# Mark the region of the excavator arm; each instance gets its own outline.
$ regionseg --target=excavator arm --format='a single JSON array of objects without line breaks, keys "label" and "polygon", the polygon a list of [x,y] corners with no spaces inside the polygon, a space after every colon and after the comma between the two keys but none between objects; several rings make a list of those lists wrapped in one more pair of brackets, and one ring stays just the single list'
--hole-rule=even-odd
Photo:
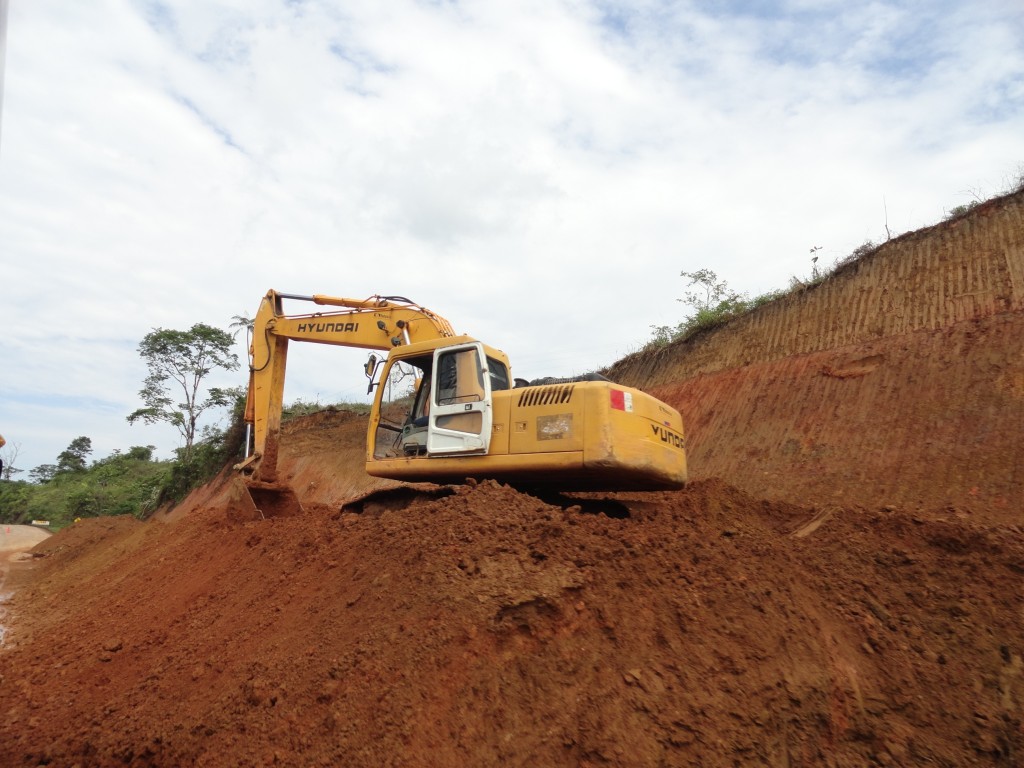
[{"label": "excavator arm", "polygon": [[[319,295],[308,296],[269,291],[263,298],[254,320],[250,353],[250,375],[245,414],[245,422],[251,426],[253,437],[252,452],[237,468],[251,473],[247,488],[269,506],[291,493],[289,489],[277,486],[277,464],[289,340],[374,350],[385,350],[415,342],[455,336],[452,326],[445,318],[403,297],[375,295],[363,300]],[[285,314],[283,300],[308,302],[329,309],[295,314]],[[278,507],[298,509],[297,501],[292,505],[286,498]]]}]

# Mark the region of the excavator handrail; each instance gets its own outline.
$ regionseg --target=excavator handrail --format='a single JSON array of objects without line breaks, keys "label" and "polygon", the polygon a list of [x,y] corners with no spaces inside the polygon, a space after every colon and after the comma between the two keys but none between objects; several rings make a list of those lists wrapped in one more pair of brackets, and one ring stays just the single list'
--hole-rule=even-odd
[{"label": "excavator handrail", "polygon": [[373,295],[364,300],[360,300],[341,297],[335,297],[322,294],[305,295],[271,291],[276,296],[283,299],[308,301],[323,305],[330,305],[354,308],[385,308],[391,306],[390,302],[395,302],[401,304],[419,307],[412,301],[404,297]]},{"label": "excavator handrail", "polygon": [[[392,338],[371,345],[363,337],[357,345],[346,339],[311,338],[309,333],[294,332],[290,334],[279,325],[283,322],[325,317],[352,316],[370,313],[393,317],[396,326],[401,330],[414,322],[427,321],[428,332],[420,335],[420,339],[442,338],[456,335],[451,323],[441,315],[405,297],[373,295],[365,299],[356,299],[319,294],[307,295],[279,292],[270,290],[264,298],[264,302],[272,308],[272,315],[265,322],[275,321],[272,327],[279,328],[276,335],[286,335],[291,339],[366,348],[387,349],[397,345]],[[335,306],[343,309],[323,312],[285,313],[280,299],[307,301],[323,306]],[[257,312],[257,322],[261,315]]]}]

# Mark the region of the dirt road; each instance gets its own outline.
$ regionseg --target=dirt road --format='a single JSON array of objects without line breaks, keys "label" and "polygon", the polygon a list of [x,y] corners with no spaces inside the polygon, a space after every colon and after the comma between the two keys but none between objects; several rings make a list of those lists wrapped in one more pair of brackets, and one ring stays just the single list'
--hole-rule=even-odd
[{"label": "dirt road", "polygon": [[0,553],[9,553],[28,550],[51,535],[49,531],[34,526],[22,525],[10,525],[0,524]]},{"label": "dirt road", "polygon": [[4,644],[7,632],[5,622],[7,610],[5,606],[9,598],[7,583],[12,561],[19,559],[25,552],[50,536],[50,532],[33,526],[17,525],[0,525],[0,647]]}]

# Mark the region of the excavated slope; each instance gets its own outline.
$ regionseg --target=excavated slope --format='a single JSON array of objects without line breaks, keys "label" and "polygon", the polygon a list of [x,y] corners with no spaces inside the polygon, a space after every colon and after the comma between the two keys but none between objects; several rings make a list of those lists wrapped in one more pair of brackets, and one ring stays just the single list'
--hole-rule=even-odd
[{"label": "excavated slope", "polygon": [[[83,520],[36,547],[34,561],[11,563],[7,643],[0,651],[0,765],[7,766],[612,766],[799,766],[1020,765],[1024,756],[1024,637],[1020,422],[1021,217],[1019,196],[991,203],[968,218],[908,236],[821,286],[691,344],[621,364],[619,371],[679,404],[688,416],[694,482],[682,492],[582,497],[565,510],[492,482],[461,486],[453,495],[366,506],[360,515],[343,509],[343,501],[384,484],[366,477],[361,468],[365,418],[331,410],[289,425],[280,464],[308,511],[300,517],[239,522],[231,513],[232,484],[224,477],[196,493],[162,523],[113,518]],[[991,298],[943,299],[940,310],[922,308],[946,281],[901,260],[930,253],[935,274],[989,275],[959,286],[992,285]],[[902,273],[920,281],[913,292],[893,277]],[[904,309],[874,318],[882,304]]]},{"label": "excavated slope", "polygon": [[818,505],[853,503],[962,510],[989,520],[1019,520],[1024,501],[1024,268],[1024,192],[987,202],[962,218],[896,238],[817,286],[760,309],[713,332],[651,354],[637,354],[612,367],[610,378],[646,389],[679,408],[688,434],[688,457],[694,478],[721,477],[754,495]]}]

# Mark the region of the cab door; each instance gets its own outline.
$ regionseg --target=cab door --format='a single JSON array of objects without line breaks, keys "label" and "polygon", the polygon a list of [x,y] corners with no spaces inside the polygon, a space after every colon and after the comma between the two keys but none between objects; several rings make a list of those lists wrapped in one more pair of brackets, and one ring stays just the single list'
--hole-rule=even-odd
[{"label": "cab door", "polygon": [[427,456],[486,454],[489,448],[493,417],[490,377],[486,367],[486,357],[482,343],[474,342],[434,350],[427,442]]}]

